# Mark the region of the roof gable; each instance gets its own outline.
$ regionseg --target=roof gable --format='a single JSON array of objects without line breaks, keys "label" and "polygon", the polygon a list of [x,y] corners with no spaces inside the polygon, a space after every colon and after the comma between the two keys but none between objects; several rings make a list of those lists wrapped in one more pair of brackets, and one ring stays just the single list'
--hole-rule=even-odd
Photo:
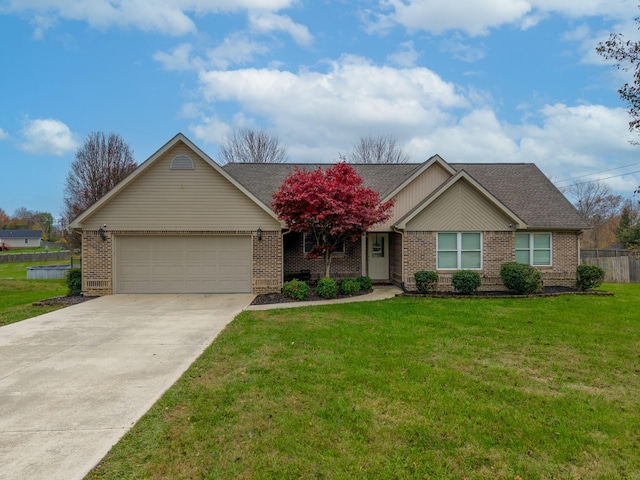
[{"label": "roof gable", "polygon": [[[481,198],[496,212],[500,215],[510,220],[511,227],[503,221],[503,230],[526,228],[526,223],[515,213],[503,204],[494,196],[467,173],[466,171],[462,170],[448,180],[439,188],[417,205],[401,219],[396,223],[396,227],[400,229],[406,229],[408,225],[431,206],[435,204],[440,198],[444,198],[456,185],[460,185],[463,182],[469,185],[476,194]],[[455,205],[451,206],[452,210],[464,205],[465,201],[456,201]],[[492,215],[494,223],[498,216]],[[502,228],[495,228],[498,230]]]},{"label": "roof gable", "polygon": [[531,229],[565,229],[578,230],[590,228],[570,202],[544,174],[535,164],[527,163],[475,163],[457,164],[449,164],[458,171],[463,170],[467,172],[480,184],[489,191],[503,204],[518,215]]},{"label": "roof gable", "polygon": [[214,161],[197,147],[187,138],[183,134],[179,133],[157,151],[128,176],[124,179],[102,198],[75,219],[71,224],[71,228],[81,228],[84,222],[99,211],[137,181],[169,152],[182,143],[191,151],[203,162],[210,167],[218,174],[224,178],[262,210],[266,214],[279,223],[281,223],[277,218],[276,214],[272,210],[226,172]]}]

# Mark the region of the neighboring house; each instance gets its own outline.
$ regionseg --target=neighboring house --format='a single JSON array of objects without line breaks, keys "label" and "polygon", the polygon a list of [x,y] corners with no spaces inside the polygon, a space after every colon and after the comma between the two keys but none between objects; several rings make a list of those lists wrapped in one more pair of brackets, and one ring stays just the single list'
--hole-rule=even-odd
[{"label": "neighboring house", "polygon": [[[116,187],[72,222],[71,226],[82,233],[83,271],[83,291],[92,295],[119,293],[198,293],[241,292],[266,293],[280,291],[285,274],[311,269],[313,279],[320,277],[323,260],[306,258],[310,245],[301,234],[290,233],[270,207],[273,192],[295,166],[312,170],[319,165],[297,164],[217,164],[182,134],[178,134],[136,169]],[[420,164],[353,165],[367,186],[379,192],[381,200],[395,200],[392,219],[371,229],[360,241],[345,244],[343,250],[334,254],[331,270],[333,277],[368,275],[375,281],[414,286],[413,274],[419,270],[436,270],[440,276],[440,288],[449,289],[451,273],[463,268],[479,271],[486,289],[503,288],[498,276],[501,264],[517,260],[534,265],[541,270],[545,285],[574,285],[580,254],[580,234],[587,226],[570,203],[534,164],[449,164],[437,155]]]},{"label": "neighboring house", "polygon": [[0,245],[5,244],[10,248],[36,248],[40,247],[42,238],[42,230],[29,230],[25,229],[11,230],[4,230],[0,229]]}]

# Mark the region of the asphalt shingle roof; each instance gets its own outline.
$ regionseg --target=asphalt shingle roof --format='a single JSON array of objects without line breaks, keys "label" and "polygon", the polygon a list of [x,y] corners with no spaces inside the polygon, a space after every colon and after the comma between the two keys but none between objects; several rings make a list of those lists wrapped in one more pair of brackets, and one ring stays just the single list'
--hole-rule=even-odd
[{"label": "asphalt shingle roof", "polygon": [[[457,171],[464,170],[503,204],[526,222],[530,228],[551,229],[582,229],[588,227],[571,203],[564,196],[538,168],[535,164],[517,163],[453,163],[448,164]],[[296,167],[307,170],[314,170],[319,167],[326,168],[330,164],[299,164],[285,163],[281,164],[229,163],[222,168],[266,205],[271,206],[272,196],[290,171]],[[379,193],[382,199],[409,178],[422,164],[354,164],[353,166],[366,185]]]},{"label": "asphalt shingle roof", "polygon": [[42,230],[35,230],[19,229],[17,230],[0,230],[0,238],[8,239],[23,238],[42,238]]}]

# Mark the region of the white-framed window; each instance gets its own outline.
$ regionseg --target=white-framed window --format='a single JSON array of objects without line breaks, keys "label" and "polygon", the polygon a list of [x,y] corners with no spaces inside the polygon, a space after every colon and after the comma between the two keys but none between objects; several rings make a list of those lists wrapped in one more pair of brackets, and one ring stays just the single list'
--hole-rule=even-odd
[{"label": "white-framed window", "polygon": [[441,232],[437,234],[437,269],[442,270],[482,269],[482,232]]},{"label": "white-framed window", "polygon": [[535,233],[516,233],[515,238],[516,262],[528,264],[534,266],[552,266],[552,233],[545,233],[537,232]]},{"label": "white-framed window", "polygon": [[[304,238],[303,253],[306,254],[310,253],[314,246],[314,238],[304,233]],[[333,251],[333,253],[340,253],[345,254],[345,245],[344,241],[339,243]]]},{"label": "white-framed window", "polygon": [[29,240],[30,239],[26,238],[24,240],[25,245],[28,245],[29,244]]}]

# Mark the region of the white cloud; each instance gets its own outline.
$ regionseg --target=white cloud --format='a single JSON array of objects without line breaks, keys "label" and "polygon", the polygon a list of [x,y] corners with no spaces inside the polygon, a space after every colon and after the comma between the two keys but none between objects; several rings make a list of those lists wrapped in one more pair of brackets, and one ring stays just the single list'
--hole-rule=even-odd
[{"label": "white cloud", "polygon": [[450,38],[443,40],[441,44],[441,49],[446,52],[451,53],[454,58],[465,62],[472,63],[484,58],[485,55],[484,46],[472,46],[464,42],[460,34],[456,33]]},{"label": "white cloud", "polygon": [[9,138],[9,134],[5,132],[1,127],[0,130],[0,141],[4,140]]},{"label": "white cloud", "polygon": [[380,12],[367,12],[369,18],[374,18],[368,22],[368,30],[387,31],[392,23],[398,24],[411,31],[423,30],[438,34],[451,30],[463,31],[472,36],[485,35],[490,29],[509,24],[514,24],[526,29],[535,25],[550,14],[557,14],[574,19],[596,16],[622,20],[634,17],[637,13],[637,4],[629,1],[591,0],[492,0],[475,0],[471,2],[467,0],[380,0]]},{"label": "white cloud", "polygon": [[265,45],[254,41],[242,34],[238,33],[226,37],[221,45],[207,51],[208,64],[214,67],[225,69],[232,65],[244,64],[253,61],[255,56],[267,53],[268,49]]},{"label": "white cloud", "polygon": [[292,143],[315,145],[319,143],[332,144],[337,150],[362,134],[376,133],[415,132],[427,130],[446,120],[449,115],[446,110],[469,106],[467,100],[457,92],[453,85],[444,81],[433,72],[425,68],[410,68],[398,69],[375,65],[359,57],[346,56],[330,64],[327,72],[301,71],[297,73],[265,69],[245,69],[229,71],[214,70],[200,73],[202,94],[207,103],[223,102],[237,102],[240,110],[251,116],[269,119],[275,130]]},{"label": "white cloud", "polygon": [[39,154],[61,156],[77,149],[78,145],[74,139],[73,135],[68,126],[59,120],[51,119],[36,119],[28,121],[22,131],[23,142],[18,146],[24,151],[31,154]]},{"label": "white cloud", "polygon": [[157,61],[168,71],[183,71],[190,70],[201,71],[207,68],[217,68],[226,69],[232,65],[244,64],[253,61],[256,55],[266,54],[269,50],[266,45],[254,41],[240,33],[234,33],[225,38],[221,44],[213,48],[208,49],[202,52],[202,56],[194,55],[192,44],[184,43],[179,45],[169,52],[156,52],[152,57]]},{"label": "white cloud", "polygon": [[416,63],[420,56],[420,55],[414,48],[413,41],[408,41],[400,44],[400,48],[397,52],[388,56],[387,59],[390,62],[402,67],[413,67]]},{"label": "white cloud", "polygon": [[3,11],[32,14],[36,26],[35,37],[41,37],[44,31],[52,26],[57,19],[84,21],[97,28],[136,28],[146,31],[156,31],[171,35],[182,35],[196,31],[196,26],[191,16],[222,12],[245,11],[277,11],[291,6],[296,0],[129,0],[123,1],[101,0],[10,0]]},{"label": "white cloud", "polygon": [[166,70],[173,71],[179,71],[195,69],[199,68],[202,65],[199,65],[200,61],[192,58],[192,44],[184,43],[175,47],[170,53],[159,51],[153,54],[153,58],[160,63]]},{"label": "white cloud", "polygon": [[296,23],[289,17],[285,15],[280,15],[269,12],[250,12],[249,17],[250,27],[253,31],[263,33],[268,33],[276,31],[282,31],[289,34],[299,45],[307,46],[312,43],[313,37],[306,26]]}]

